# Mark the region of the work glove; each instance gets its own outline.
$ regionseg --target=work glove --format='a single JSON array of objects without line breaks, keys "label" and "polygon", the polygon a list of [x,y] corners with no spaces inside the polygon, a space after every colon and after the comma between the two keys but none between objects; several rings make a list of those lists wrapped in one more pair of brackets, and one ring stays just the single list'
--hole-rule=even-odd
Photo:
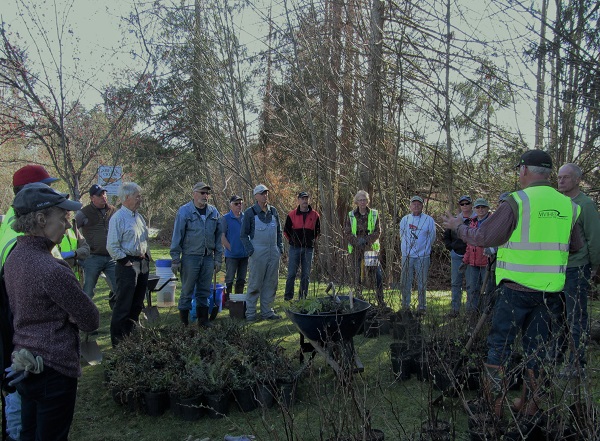
[{"label": "work glove", "polygon": [[178,275],[177,274],[180,270],[180,263],[172,263],[171,267],[171,271],[172,271],[174,275]]},{"label": "work glove", "polygon": [[9,367],[5,369],[6,374],[6,380],[9,380],[8,385],[8,386],[13,387],[28,377],[29,373],[29,371],[25,370],[16,371],[14,370],[10,367]]},{"label": "work glove", "polygon": [[221,269],[221,262],[215,261],[214,266],[214,270],[215,272],[219,272]]},{"label": "work glove", "polygon": [[484,252],[483,254],[488,257],[492,257],[495,253],[496,255],[496,248],[492,247],[486,247],[485,249],[484,247]]},{"label": "work glove", "polygon": [[75,251],[70,251],[66,252],[61,252],[61,257],[66,260],[67,259],[76,257],[75,256]]}]

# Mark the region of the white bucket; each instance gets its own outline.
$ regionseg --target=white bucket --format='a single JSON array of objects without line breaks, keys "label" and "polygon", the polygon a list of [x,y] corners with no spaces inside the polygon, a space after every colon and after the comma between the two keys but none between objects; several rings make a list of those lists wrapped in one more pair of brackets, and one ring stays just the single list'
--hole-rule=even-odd
[{"label": "white bucket", "polygon": [[365,251],[364,254],[364,258],[365,266],[370,267],[378,266],[379,262],[378,255],[378,251]]},{"label": "white bucket", "polygon": [[157,299],[156,306],[161,307],[171,307],[176,305],[175,300],[176,281],[173,281],[166,283],[170,278],[174,277],[173,273],[170,266],[162,266],[156,265],[156,275],[160,278],[157,285],[157,288],[161,287],[165,282],[166,284],[161,290],[157,291]]}]

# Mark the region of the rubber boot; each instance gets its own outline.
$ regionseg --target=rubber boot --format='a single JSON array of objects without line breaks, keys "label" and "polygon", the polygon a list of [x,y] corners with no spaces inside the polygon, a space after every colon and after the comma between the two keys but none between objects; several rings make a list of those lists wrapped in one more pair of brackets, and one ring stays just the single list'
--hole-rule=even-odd
[{"label": "rubber boot", "polygon": [[527,393],[527,385],[525,381],[523,381],[523,383],[521,391],[521,395],[513,400],[512,410],[515,412],[519,412],[522,410],[523,406],[526,401]]},{"label": "rubber boot", "polygon": [[502,416],[502,409],[504,394],[505,394],[504,369],[500,366],[496,365],[484,364],[486,374],[483,391],[485,399],[491,411],[496,417],[501,418]]},{"label": "rubber boot", "polygon": [[198,324],[199,328],[207,328],[212,327],[212,323],[209,320],[209,314],[208,316],[209,308],[206,306],[197,306],[196,309],[196,313],[198,321]]},{"label": "rubber boot", "polygon": [[525,395],[524,400],[519,403],[519,409],[515,404],[514,408],[518,410],[523,414],[529,416],[536,415],[541,409],[541,404],[544,394],[540,384],[539,378],[536,376],[535,371],[531,369],[527,369],[527,374],[524,380]]},{"label": "rubber boot", "polygon": [[243,294],[244,292],[245,282],[238,283],[237,279],[236,281],[235,288],[235,293],[238,294]]},{"label": "rubber boot", "polygon": [[184,326],[188,326],[189,322],[189,310],[179,310],[180,319]]}]

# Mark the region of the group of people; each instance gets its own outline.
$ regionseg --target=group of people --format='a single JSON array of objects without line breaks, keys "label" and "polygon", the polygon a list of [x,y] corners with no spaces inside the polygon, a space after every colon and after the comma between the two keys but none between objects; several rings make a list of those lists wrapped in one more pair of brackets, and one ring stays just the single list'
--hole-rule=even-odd
[{"label": "group of people", "polygon": [[[565,164],[558,171],[558,191],[550,186],[549,177],[552,170],[552,160],[548,154],[540,150],[529,150],[522,155],[517,165],[521,189],[505,196],[495,213],[483,222],[476,224],[472,219],[467,226],[463,217],[446,214],[443,218],[443,225],[469,246],[488,248],[497,247],[495,278],[499,288],[487,342],[485,401],[496,417],[502,416],[506,394],[506,371],[516,337],[520,331],[526,366],[523,394],[513,402],[512,408],[527,417],[525,421],[529,424],[539,416],[545,394],[544,373],[550,373],[552,364],[565,362],[557,374],[580,378],[585,376],[585,338],[587,331],[587,300],[591,279],[600,264],[600,221],[596,206],[580,189],[581,170],[574,164]],[[566,340],[569,357],[563,360]]]},{"label": "group of people", "polygon": [[[246,295],[246,320],[250,323],[259,319],[274,320],[282,318],[272,310],[278,283],[280,258],[283,253],[283,236],[290,242],[288,273],[286,282],[285,299],[290,300],[294,298],[296,275],[301,268],[299,299],[307,296],[315,242],[320,234],[320,214],[310,206],[310,194],[301,191],[297,196],[298,206],[288,213],[283,229],[278,212],[269,202],[269,189],[263,184],[257,185],[253,191],[255,203],[244,210],[242,197],[234,194],[229,200],[229,212],[221,216],[216,207],[209,204],[212,187],[200,181],[192,188],[192,200],[179,208],[176,216],[170,250],[173,272],[181,276],[181,293],[178,305],[181,322],[187,326],[194,295],[196,300],[196,313],[199,325],[203,327],[210,326],[209,315],[209,298],[212,280],[221,268],[223,253],[225,257],[225,285],[227,293],[243,293],[249,268],[248,285]],[[256,308],[260,302],[260,311]]]},{"label": "group of people", "polygon": [[[42,166],[27,165],[13,175],[14,202],[0,228],[0,256],[14,329],[12,354],[3,353],[4,363],[11,365],[9,380],[16,389],[7,395],[8,435],[15,440],[39,439],[40,433],[53,439],[67,439],[74,409],[77,379],[81,375],[79,332],[93,332],[99,327],[99,313],[92,300],[99,276],[103,273],[110,288],[111,319],[110,332],[113,346],[131,332],[143,308],[151,259],[146,222],[139,212],[143,191],[136,183],[124,183],[119,190],[120,209],[108,203],[105,189],[95,184],[89,190],[90,202],[86,207],[49,187],[55,181]],[[451,318],[460,314],[463,278],[466,274],[467,312],[478,312],[482,285],[499,286],[488,342],[486,396],[496,416],[501,414],[506,385],[503,380],[514,340],[520,330],[528,372],[523,395],[513,405],[531,416],[539,410],[542,393],[540,363],[548,357],[564,362],[567,375],[580,374],[585,364],[585,342],[588,329],[587,300],[590,283],[600,263],[600,221],[595,203],[579,189],[582,172],[575,164],[566,164],[558,171],[558,191],[550,187],[551,159],[544,151],[532,150],[522,155],[518,166],[521,190],[502,194],[493,216],[486,199],[460,196],[458,215],[443,215],[445,247],[450,250],[452,287]],[[191,200],[177,209],[170,248],[172,271],[182,279],[178,306],[181,322],[187,326],[194,296],[199,326],[208,328],[211,285],[225,258],[225,284],[227,293],[246,293],[246,321],[280,319],[273,309],[284,237],[289,241],[288,268],[284,298],[291,301],[295,295],[297,274],[300,269],[299,299],[307,296],[314,251],[321,229],[319,213],[311,207],[308,192],[297,193],[297,206],[288,212],[283,228],[278,211],[269,202],[269,189],[261,183],[253,189],[254,203],[244,210],[242,197],[234,194],[229,200],[229,211],[223,215],[209,202],[212,188],[202,181],[193,185]],[[402,308],[410,308],[413,281],[416,277],[419,315],[426,312],[426,287],[436,229],[434,219],[423,212],[424,198],[414,195],[409,202],[410,213],[400,220]],[[374,279],[377,303],[385,307],[382,268],[377,258],[381,229],[379,212],[369,206],[369,194],[362,189],[353,197],[356,207],[345,216],[343,231],[353,266],[354,285],[360,289],[369,275]],[[82,284],[78,264],[84,269]],[[76,212],[73,222],[69,212]]]},{"label": "group of people", "polygon": [[67,439],[74,411],[78,378],[81,374],[80,358],[81,354],[80,333],[93,333],[99,328],[99,312],[92,299],[99,275],[104,272],[111,291],[110,301],[113,311],[111,322],[111,341],[114,346],[132,330],[142,310],[149,270],[148,228],[138,210],[142,200],[141,189],[136,183],[124,183],[119,190],[120,210],[108,204],[105,189],[96,184],[89,189],[90,203],[87,207],[50,187],[56,180],[41,165],[26,165],[13,174],[14,200],[2,223],[0,234],[0,246],[3,278],[8,304],[2,302],[3,326],[2,345],[3,365],[8,367],[9,374],[2,384],[6,387],[6,436],[11,440]]},{"label": "group of people", "polygon": [[92,300],[83,291],[75,271],[77,258],[87,258],[91,249],[72,226],[70,212],[82,209],[82,204],[69,199],[69,195],[57,192],[49,186],[59,179],[51,177],[43,167],[36,165],[26,165],[13,174],[14,200],[2,223],[0,234],[0,247],[7,305],[2,301],[2,338],[3,366],[9,366],[7,378],[3,380],[3,395],[6,401],[3,411],[6,415],[6,437],[13,440],[27,440],[46,439],[67,440],[74,412],[78,378],[81,374],[80,357],[80,331],[91,332],[99,327],[99,312]]}]

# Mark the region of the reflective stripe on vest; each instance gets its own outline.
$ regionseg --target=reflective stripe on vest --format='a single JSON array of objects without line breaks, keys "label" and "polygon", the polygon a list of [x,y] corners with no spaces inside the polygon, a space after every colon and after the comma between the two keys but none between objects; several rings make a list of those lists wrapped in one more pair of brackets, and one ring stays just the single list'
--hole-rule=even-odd
[{"label": "reflective stripe on vest", "polygon": [[[370,209],[368,214],[367,225],[367,233],[370,234],[374,231],[378,216],[378,211],[374,209]],[[351,223],[351,232],[355,237],[357,234],[357,220],[354,214],[354,211],[350,211],[349,215]],[[379,240],[376,240],[371,247],[372,250],[377,251],[380,249],[380,245]],[[349,253],[353,253],[353,246],[348,243],[348,249]]]},{"label": "reflective stripe on vest", "polygon": [[498,251],[496,278],[498,284],[503,280],[515,282],[531,289],[546,292],[560,292],[564,286],[566,266],[568,260],[569,242],[572,229],[581,209],[567,197],[548,186],[535,186],[512,194],[518,207],[518,216],[517,225],[506,244],[502,245]]}]

